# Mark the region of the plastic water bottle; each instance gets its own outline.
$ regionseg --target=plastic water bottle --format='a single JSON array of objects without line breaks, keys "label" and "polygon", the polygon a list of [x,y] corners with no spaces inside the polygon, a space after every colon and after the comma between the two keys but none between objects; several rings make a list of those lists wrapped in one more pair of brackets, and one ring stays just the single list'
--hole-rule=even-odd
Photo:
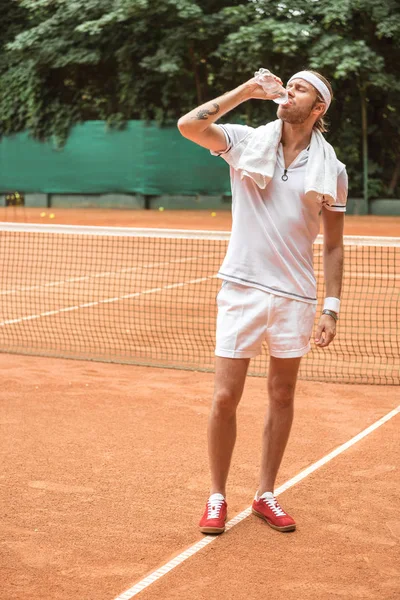
[{"label": "plastic water bottle", "polygon": [[272,100],[278,104],[282,104],[287,103],[289,98],[287,92],[284,87],[279,84],[268,69],[261,68],[253,74],[256,80],[256,81],[263,89],[267,94],[279,94],[279,97]]}]

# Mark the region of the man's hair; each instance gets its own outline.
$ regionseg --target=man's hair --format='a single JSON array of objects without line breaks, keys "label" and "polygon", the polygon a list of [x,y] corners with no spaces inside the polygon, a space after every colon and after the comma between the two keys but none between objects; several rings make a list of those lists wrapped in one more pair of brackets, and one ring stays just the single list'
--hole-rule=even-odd
[{"label": "man's hair", "polygon": [[[328,124],[323,115],[316,120],[313,127],[322,133],[328,132]],[[316,71],[308,70],[311,73],[318,77],[327,87],[330,93],[332,101],[333,99],[333,92],[332,87],[329,81],[322,75]],[[317,90],[317,97],[314,105],[320,102],[324,102],[323,98]]]}]

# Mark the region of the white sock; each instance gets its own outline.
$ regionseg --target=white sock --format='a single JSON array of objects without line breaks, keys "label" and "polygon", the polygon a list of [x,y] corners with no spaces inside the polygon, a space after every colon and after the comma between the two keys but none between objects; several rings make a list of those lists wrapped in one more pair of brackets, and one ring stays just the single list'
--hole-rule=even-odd
[{"label": "white sock", "polygon": [[270,491],[264,492],[260,497],[257,490],[255,498],[257,502],[259,500],[262,498],[267,499],[273,499],[274,497],[274,496],[273,492],[268,492]]},{"label": "white sock", "polygon": [[222,494],[218,493],[214,493],[216,494],[212,494],[209,498],[210,503],[211,502],[225,500],[225,498]]}]

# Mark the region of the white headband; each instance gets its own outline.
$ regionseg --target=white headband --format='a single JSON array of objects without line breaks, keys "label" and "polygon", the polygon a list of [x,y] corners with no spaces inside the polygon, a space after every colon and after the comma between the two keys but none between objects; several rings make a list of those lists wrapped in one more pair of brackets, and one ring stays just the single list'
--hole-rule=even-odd
[{"label": "white headband", "polygon": [[331,95],[328,88],[319,77],[308,71],[300,71],[294,75],[289,79],[288,84],[294,79],[300,78],[308,82],[315,87],[322,97],[325,103],[326,108],[323,114],[327,112],[331,102]]}]

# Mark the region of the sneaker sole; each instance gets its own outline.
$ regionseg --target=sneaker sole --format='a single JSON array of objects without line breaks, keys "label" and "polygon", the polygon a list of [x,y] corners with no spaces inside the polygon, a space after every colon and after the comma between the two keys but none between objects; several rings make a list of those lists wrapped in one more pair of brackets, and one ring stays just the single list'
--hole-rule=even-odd
[{"label": "sneaker sole", "polygon": [[294,531],[296,528],[296,524],[280,527],[273,524],[261,513],[260,513],[253,508],[252,509],[252,513],[258,517],[264,520],[269,526],[275,530],[282,532],[287,532]]},{"label": "sneaker sole", "polygon": [[220,534],[224,532],[225,531],[225,527],[221,528],[203,527],[200,527],[200,532],[208,534]]},{"label": "sneaker sole", "polygon": [[[210,534],[220,534],[224,532],[225,530],[225,526],[221,528],[209,527],[199,527],[200,532]],[[227,515],[225,518],[225,523],[227,520]]]}]

